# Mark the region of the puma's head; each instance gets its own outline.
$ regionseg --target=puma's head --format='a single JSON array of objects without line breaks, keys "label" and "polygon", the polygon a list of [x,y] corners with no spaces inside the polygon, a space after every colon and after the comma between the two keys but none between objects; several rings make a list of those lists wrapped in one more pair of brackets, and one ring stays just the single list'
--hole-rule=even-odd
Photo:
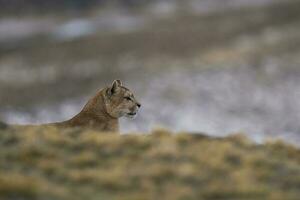
[{"label": "puma's head", "polygon": [[124,116],[128,117],[133,118],[137,115],[138,111],[141,106],[141,104],[136,100],[132,91],[122,85],[122,83],[120,80],[116,80],[112,83],[113,84],[103,91],[105,92],[104,96],[106,109],[109,115],[113,117],[118,118]]}]

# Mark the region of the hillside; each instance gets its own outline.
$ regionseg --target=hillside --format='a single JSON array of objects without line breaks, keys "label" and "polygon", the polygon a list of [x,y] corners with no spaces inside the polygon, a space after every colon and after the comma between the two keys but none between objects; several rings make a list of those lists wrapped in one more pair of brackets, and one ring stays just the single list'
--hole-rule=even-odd
[{"label": "hillside", "polygon": [[271,142],[261,145],[255,144],[242,135],[236,135],[225,138],[212,138],[197,134],[187,134],[183,133],[173,134],[163,130],[157,130],[150,134],[137,134],[123,135],[102,133],[86,130],[60,130],[50,127],[48,128],[28,128],[0,130],[0,199],[40,199],[63,199],[148,200],[152,199],[169,200],[182,199],[186,200],[213,199],[296,199],[300,196],[300,150],[281,142]]},{"label": "hillside", "polygon": [[[133,11],[111,8],[102,8],[88,9],[86,14],[51,12],[47,14],[39,9],[33,9],[44,14],[23,15],[16,9],[21,16],[4,16],[0,22],[0,117],[4,122],[21,124],[36,123],[47,123],[66,120],[78,113],[87,101],[95,92],[109,84],[115,79],[120,79],[132,90],[143,105],[140,115],[135,121],[122,123],[124,132],[140,131],[147,132],[157,124],[174,130],[199,131],[215,135],[241,131],[246,133],[257,141],[265,137],[279,137],[295,144],[300,145],[300,103],[299,99],[300,89],[300,0],[276,1],[272,0],[264,5],[254,3],[263,1],[231,0],[188,0],[197,3],[180,5],[169,3]],[[242,2],[255,4],[251,6],[241,6]],[[204,2],[214,2],[205,9]],[[176,110],[178,114],[171,114]],[[42,2],[35,0],[29,2]]]}]

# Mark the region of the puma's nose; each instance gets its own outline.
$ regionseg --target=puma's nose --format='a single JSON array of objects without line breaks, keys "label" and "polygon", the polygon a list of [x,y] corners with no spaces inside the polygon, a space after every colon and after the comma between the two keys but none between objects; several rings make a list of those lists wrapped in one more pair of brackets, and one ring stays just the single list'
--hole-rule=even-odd
[{"label": "puma's nose", "polygon": [[142,107],[141,106],[141,104],[139,103],[137,103],[138,108]]}]

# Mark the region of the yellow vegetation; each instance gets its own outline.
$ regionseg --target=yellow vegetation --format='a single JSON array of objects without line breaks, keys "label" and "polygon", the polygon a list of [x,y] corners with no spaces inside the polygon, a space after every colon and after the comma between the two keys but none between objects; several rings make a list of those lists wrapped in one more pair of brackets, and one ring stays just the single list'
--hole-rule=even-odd
[{"label": "yellow vegetation", "polygon": [[298,199],[300,195],[300,150],[282,142],[271,142],[261,145],[255,144],[242,135],[235,135],[224,138],[212,138],[199,134],[171,133],[166,130],[155,130],[152,134],[124,135],[102,133],[90,130],[71,129],[61,130],[51,127],[7,129],[0,131],[0,199],[59,199],[136,200],[164,200],[239,199],[283,199],[288,200]]}]

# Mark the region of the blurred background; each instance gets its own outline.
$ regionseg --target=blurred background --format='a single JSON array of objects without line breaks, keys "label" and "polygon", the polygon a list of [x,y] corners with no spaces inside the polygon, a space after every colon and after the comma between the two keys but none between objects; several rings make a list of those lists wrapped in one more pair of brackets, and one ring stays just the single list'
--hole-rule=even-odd
[{"label": "blurred background", "polygon": [[81,110],[86,101],[99,89],[109,84],[115,79],[122,79],[125,85],[133,90],[143,106],[139,116],[134,120],[122,119],[122,132],[147,131],[158,125],[177,131],[204,132],[211,135],[224,135],[235,132],[243,132],[260,143],[265,137],[280,138],[300,145],[300,0],[294,0],[147,0],[13,0],[0,0],[0,118],[7,122],[17,124],[35,124],[66,120]]}]

